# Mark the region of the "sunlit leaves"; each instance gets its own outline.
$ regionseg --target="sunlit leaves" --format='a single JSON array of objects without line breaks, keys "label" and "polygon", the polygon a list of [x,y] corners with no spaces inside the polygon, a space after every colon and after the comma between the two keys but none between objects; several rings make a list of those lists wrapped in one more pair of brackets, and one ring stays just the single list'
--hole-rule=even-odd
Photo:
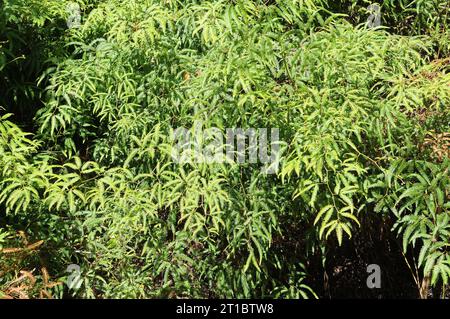
[{"label": "sunlit leaves", "polygon": [[[61,49],[62,53],[51,57],[53,67],[42,73],[36,84],[46,88],[36,98],[43,103],[32,124],[37,135],[26,134],[10,115],[0,117],[0,201],[9,217],[27,221],[37,237],[47,237],[54,249],[55,269],[64,269],[66,263],[78,262],[84,269],[84,281],[78,297],[257,297],[302,298],[317,297],[309,286],[311,278],[300,262],[308,258],[326,259],[326,247],[342,246],[356,234],[372,230],[367,224],[377,213],[395,221],[404,250],[417,255],[417,265],[434,285],[449,282],[449,169],[447,143],[450,97],[448,59],[442,57],[445,39],[403,36],[394,33],[430,34],[423,26],[442,27],[445,22],[434,13],[443,11],[442,1],[419,8],[420,1],[412,1],[399,13],[388,0],[382,6],[385,28],[371,29],[353,22],[365,21],[364,1],[215,1],[135,0],[79,1],[82,11],[81,28],[59,29],[58,25],[65,16],[65,8],[56,1],[44,1],[41,9],[36,2],[10,1],[21,14],[15,17],[7,6],[8,23],[19,23],[30,13],[33,28],[47,23],[57,30],[63,48],[44,42],[46,50]],[[283,146],[280,174],[264,175],[254,163],[177,163],[171,156],[171,136],[175,127],[190,127],[200,120],[204,128],[279,128]],[[12,52],[0,41],[0,73]],[[401,19],[412,16],[412,30],[405,30]],[[8,37],[21,43],[19,34],[10,33]],[[362,10],[359,19],[353,10]]]}]

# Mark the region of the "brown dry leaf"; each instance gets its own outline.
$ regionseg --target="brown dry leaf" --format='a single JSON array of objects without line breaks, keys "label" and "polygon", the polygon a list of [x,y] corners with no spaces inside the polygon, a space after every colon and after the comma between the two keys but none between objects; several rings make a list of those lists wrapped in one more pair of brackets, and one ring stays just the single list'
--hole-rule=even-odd
[{"label": "brown dry leaf", "polygon": [[29,299],[29,297],[26,291],[28,290],[28,286],[24,285],[20,285],[22,286],[8,288],[7,291],[8,294],[16,295],[18,299]]},{"label": "brown dry leaf", "polygon": [[49,277],[47,269],[44,267],[42,267],[41,270],[43,277],[44,285],[47,286],[49,281]]},{"label": "brown dry leaf", "polygon": [[27,246],[26,248],[29,250],[33,250],[37,248],[43,244],[45,242],[42,240],[39,241],[33,244]]},{"label": "brown dry leaf", "polygon": [[432,153],[439,161],[443,161],[444,157],[450,157],[450,132],[438,133],[432,132],[428,132],[424,141],[423,145],[431,148]]},{"label": "brown dry leaf", "polygon": [[22,249],[24,248],[5,248],[1,250],[1,252],[7,254],[12,253],[16,253],[24,250]]},{"label": "brown dry leaf", "polygon": [[30,272],[22,270],[22,271],[19,272],[23,275],[21,278],[26,278],[30,279],[31,285],[31,287],[32,285],[33,287],[36,282],[36,278],[33,276],[32,272]]},{"label": "brown dry leaf", "polygon": [[[37,242],[29,245],[28,244],[26,248],[5,248],[0,251],[1,252],[7,254],[22,252],[25,249],[30,250],[34,250],[36,249],[44,243],[44,242],[45,241],[41,240]],[[23,233],[22,231],[18,233],[22,233],[23,235],[20,236],[23,238],[25,238]],[[23,241],[27,244],[28,242],[25,240]]]},{"label": "brown dry leaf", "polygon": [[46,287],[47,288],[51,288],[55,287],[59,285],[61,285],[64,283],[62,282],[53,282],[49,283]]},{"label": "brown dry leaf", "polygon": [[39,294],[39,298],[42,299],[53,299],[50,293],[44,289],[42,289]]},{"label": "brown dry leaf", "polygon": [[62,282],[50,282],[50,277],[46,268],[42,266],[41,270],[43,277],[44,285],[44,289],[41,290],[40,295],[44,294],[45,295],[50,299],[52,299],[52,297],[50,293],[45,289],[48,288],[52,288],[57,286],[63,284]]}]

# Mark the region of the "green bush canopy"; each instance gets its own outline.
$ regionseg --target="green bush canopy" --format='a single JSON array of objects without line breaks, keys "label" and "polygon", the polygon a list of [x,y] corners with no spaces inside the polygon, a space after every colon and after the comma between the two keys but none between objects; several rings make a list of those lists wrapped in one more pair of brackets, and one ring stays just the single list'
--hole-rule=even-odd
[{"label": "green bush canopy", "polygon": [[[450,267],[450,6],[449,0],[342,0],[0,0],[0,298],[223,298],[444,297],[448,294]],[[260,161],[179,161],[173,155],[175,129],[186,128],[184,137],[213,129],[223,138],[231,128],[259,132],[259,141],[279,134],[276,143],[271,143],[272,155],[277,147],[276,170],[270,174]],[[375,264],[381,268],[381,289],[367,287],[368,266]],[[244,142],[246,155],[253,149]]]}]

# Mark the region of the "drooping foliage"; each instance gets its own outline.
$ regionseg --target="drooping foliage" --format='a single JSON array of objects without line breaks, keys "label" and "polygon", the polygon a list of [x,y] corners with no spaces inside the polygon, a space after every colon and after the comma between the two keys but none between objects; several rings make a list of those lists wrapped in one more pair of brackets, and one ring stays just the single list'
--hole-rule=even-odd
[{"label": "drooping foliage", "polygon": [[[409,268],[420,297],[426,297],[430,286],[445,296],[450,274],[450,78],[449,1],[440,0],[381,1],[382,27],[366,27],[368,1],[282,0],[271,1],[129,0],[80,1],[82,24],[77,28],[66,27],[68,1],[3,0],[0,15],[0,226],[0,293],[10,296],[107,298],[212,297],[241,298],[247,297],[306,298],[325,296],[330,268],[330,254],[363,235],[399,244],[396,261]],[[279,128],[282,152],[278,174],[264,174],[257,163],[177,163],[171,155],[171,131],[177,127],[193,128],[199,122],[203,129],[218,128],[224,135],[227,128]],[[68,264],[80,265],[82,282],[80,289],[70,289],[56,281],[65,282]],[[370,251],[376,240],[364,243]],[[374,253],[381,259],[384,251]]]}]

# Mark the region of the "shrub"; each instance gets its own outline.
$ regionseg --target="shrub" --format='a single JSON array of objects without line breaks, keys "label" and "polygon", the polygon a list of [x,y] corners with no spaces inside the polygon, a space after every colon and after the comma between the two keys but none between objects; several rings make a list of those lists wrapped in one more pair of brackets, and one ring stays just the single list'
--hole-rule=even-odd
[{"label": "shrub", "polygon": [[[371,220],[383,218],[383,229],[395,224],[391,231],[403,248],[402,261],[409,266],[421,297],[427,297],[429,284],[445,295],[450,273],[449,241],[450,191],[449,175],[450,117],[450,84],[447,28],[449,21],[447,1],[386,1],[382,2],[383,27],[369,28],[365,25],[367,1],[227,1],[182,1],[132,0],[81,1],[82,25],[68,30],[64,24],[67,2],[45,1],[42,5],[4,0],[2,39],[7,39],[9,47],[0,47],[0,86],[17,89],[1,96],[6,115],[0,117],[0,230],[0,250],[13,244],[13,235],[20,231],[32,242],[41,242],[39,249],[17,261],[4,252],[1,257],[16,269],[6,271],[0,286],[5,291],[24,269],[46,269],[25,278],[40,276],[26,296],[105,298],[243,297],[306,298],[325,296],[318,273],[326,272],[330,250],[349,242],[355,235],[382,231],[369,226]],[[279,128],[281,144],[280,172],[265,175],[257,163],[177,163],[171,154],[173,128],[199,126],[203,129],[218,128],[224,135],[227,128]],[[58,280],[65,281],[69,264],[81,265],[82,288],[72,291],[50,281],[48,271]],[[18,39],[34,35],[40,54],[24,57],[34,68],[17,61],[23,49]],[[27,69],[32,74],[25,78],[17,76]],[[33,97],[26,93],[30,84],[33,88]]]}]

